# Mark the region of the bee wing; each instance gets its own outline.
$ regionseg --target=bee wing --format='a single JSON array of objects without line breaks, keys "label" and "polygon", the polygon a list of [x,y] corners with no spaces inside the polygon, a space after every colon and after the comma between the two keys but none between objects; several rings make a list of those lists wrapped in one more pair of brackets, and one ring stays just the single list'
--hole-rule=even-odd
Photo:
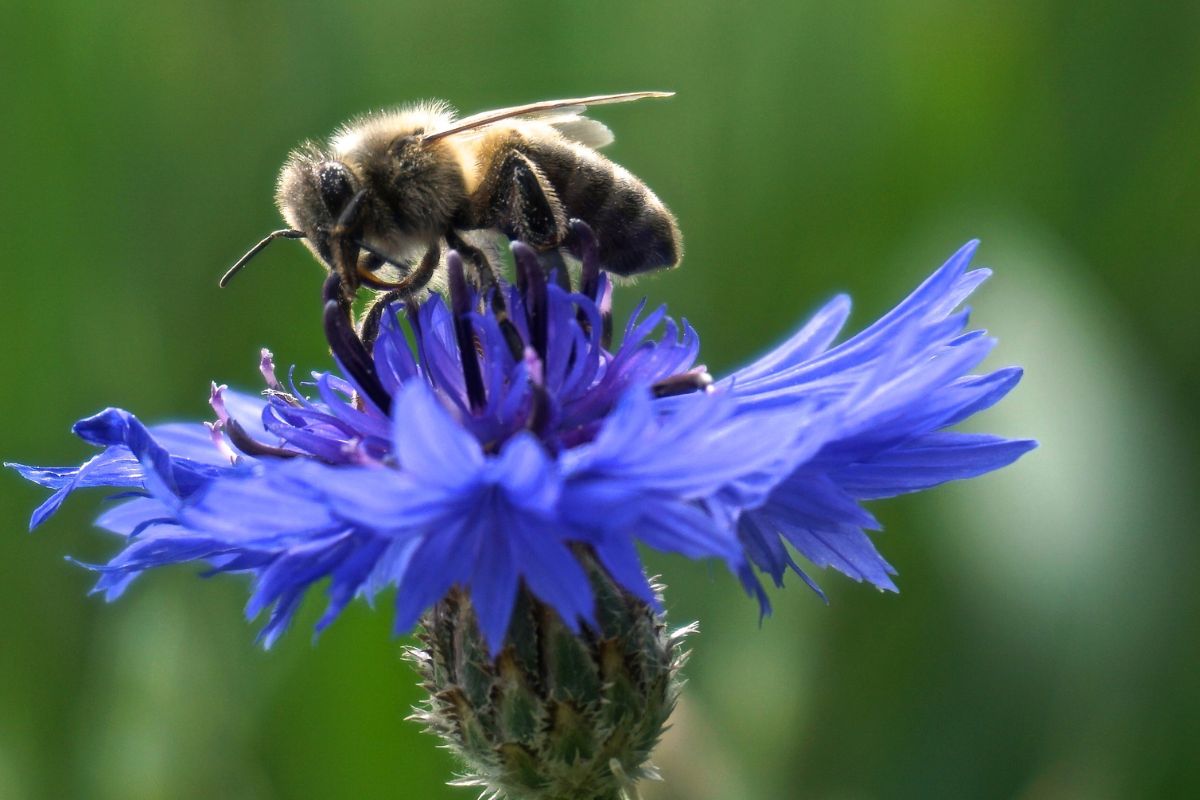
[{"label": "bee wing", "polygon": [[[535,121],[550,125],[566,138],[594,149],[600,149],[612,143],[615,138],[611,130],[601,122],[584,116],[587,107],[580,105],[567,105],[558,107],[550,111],[533,111],[513,117],[526,121]],[[486,123],[467,130],[456,130],[458,134],[464,136],[481,135],[493,119]],[[455,123],[455,129],[459,128],[460,123]],[[438,132],[438,136],[449,135]]]},{"label": "bee wing", "polygon": [[576,114],[564,116],[556,116],[542,120],[555,128],[566,138],[584,145],[593,149],[600,149],[613,142],[615,137],[610,129],[599,121]]},{"label": "bee wing", "polygon": [[[625,102],[649,98],[663,98],[673,96],[674,92],[644,91],[540,102],[484,112],[450,123],[448,127],[425,134],[423,138],[427,142],[475,129],[501,121],[516,118],[541,119],[555,125],[554,120],[561,118],[560,122],[567,124],[570,130],[574,120],[583,120],[581,113],[589,106]],[[612,140],[611,133],[602,124],[594,123],[605,131],[602,136],[595,126],[586,126],[574,129],[583,131],[579,136],[590,136],[606,144]],[[564,135],[575,137],[564,131]]]}]

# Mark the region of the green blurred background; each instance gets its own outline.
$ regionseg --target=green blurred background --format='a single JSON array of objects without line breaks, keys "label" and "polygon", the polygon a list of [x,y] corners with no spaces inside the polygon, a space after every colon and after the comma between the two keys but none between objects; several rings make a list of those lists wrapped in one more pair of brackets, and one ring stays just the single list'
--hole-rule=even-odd
[{"label": "green blurred background", "polygon": [[[5,3],[0,48],[5,296],[2,458],[36,464],[79,463],[89,450],[69,436],[70,423],[107,405],[123,405],[150,421],[205,417],[209,379],[255,388],[258,347],[269,344],[282,364],[327,365],[317,314],[321,273],[297,243],[278,243],[227,291],[214,285],[221,270],[279,221],[271,203],[273,178],[288,149],[362,111],[425,97],[446,97],[465,112],[547,98],[639,89],[676,89],[678,97],[597,112],[619,135],[608,154],[643,178],[677,211],[689,249],[682,269],[623,290],[625,309],[643,293],[687,316],[703,334],[707,364],[721,374],[771,345],[837,290],[855,296],[857,329],[894,303],[969,237],[983,238],[979,261],[997,270],[976,300],[976,320],[1003,340],[992,365],[1025,364],[1025,383],[979,423],[982,430],[1041,438],[1042,448],[1001,474],[873,507],[887,526],[880,547],[900,571],[901,595],[884,595],[834,574],[818,575],[832,599],[827,608],[793,579],[766,624],[722,568],[656,556],[676,624],[701,619],[685,700],[657,759],[667,779],[647,799],[1193,797],[1200,789],[1200,594],[1197,590],[1197,264],[1200,259],[1200,4],[1047,2],[823,4],[595,3],[163,3]],[[386,610],[356,604],[313,646],[308,632],[322,598],[271,653],[259,651],[241,614],[247,586],[235,577],[202,581],[188,568],[147,576],[114,606],[86,596],[92,577],[61,558],[106,559],[116,543],[91,527],[99,496],[79,496],[35,537],[24,534],[29,513],[45,494],[9,473],[0,478],[0,798],[473,798],[470,790],[445,788],[452,761],[403,717],[418,697]]]}]

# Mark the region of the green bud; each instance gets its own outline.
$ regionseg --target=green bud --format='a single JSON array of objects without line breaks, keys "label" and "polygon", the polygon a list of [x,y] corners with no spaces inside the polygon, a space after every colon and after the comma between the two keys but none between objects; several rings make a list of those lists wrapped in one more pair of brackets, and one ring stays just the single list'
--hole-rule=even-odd
[{"label": "green bud", "polygon": [[406,653],[420,673],[430,698],[413,715],[464,761],[467,773],[453,785],[483,787],[486,798],[514,800],[615,800],[637,796],[633,786],[638,779],[659,777],[648,759],[672,711],[681,685],[678,673],[687,655],[680,645],[693,626],[668,633],[664,617],[620,588],[587,553],[580,553],[596,597],[598,629],[572,633],[555,612],[521,588],[504,648],[494,660],[490,657],[466,593],[455,590],[425,616],[418,636],[423,645]]}]

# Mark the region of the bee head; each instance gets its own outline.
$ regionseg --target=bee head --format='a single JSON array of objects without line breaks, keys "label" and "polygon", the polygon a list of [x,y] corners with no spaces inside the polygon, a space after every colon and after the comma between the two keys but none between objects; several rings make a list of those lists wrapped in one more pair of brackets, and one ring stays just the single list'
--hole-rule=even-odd
[{"label": "bee head", "polygon": [[338,225],[356,227],[360,221],[363,194],[361,180],[348,165],[314,148],[306,147],[294,152],[281,172],[276,193],[277,204],[285,219],[291,227],[304,233],[305,243],[325,264],[331,264],[330,236]]}]

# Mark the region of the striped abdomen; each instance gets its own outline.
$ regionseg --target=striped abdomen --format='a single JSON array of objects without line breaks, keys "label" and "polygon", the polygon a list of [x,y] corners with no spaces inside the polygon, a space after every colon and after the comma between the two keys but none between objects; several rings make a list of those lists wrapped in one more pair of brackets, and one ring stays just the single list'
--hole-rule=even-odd
[{"label": "striped abdomen", "polygon": [[579,218],[592,227],[600,244],[600,260],[606,269],[618,275],[631,275],[676,266],[682,254],[682,244],[675,218],[648,187],[627,171],[589,148],[557,139],[526,139],[518,146],[543,172],[555,190],[568,218]]}]

